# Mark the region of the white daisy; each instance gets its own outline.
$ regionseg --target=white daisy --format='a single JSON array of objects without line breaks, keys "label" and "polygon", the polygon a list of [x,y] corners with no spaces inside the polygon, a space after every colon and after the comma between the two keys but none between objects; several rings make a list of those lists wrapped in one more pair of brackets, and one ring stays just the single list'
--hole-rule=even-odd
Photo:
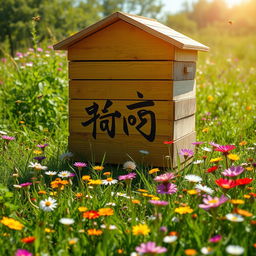
[{"label": "white daisy", "polygon": [[131,170],[135,170],[136,168],[136,164],[132,161],[128,161],[123,164],[123,169]]},{"label": "white daisy", "polygon": [[177,236],[173,235],[174,236],[165,236],[163,240],[164,243],[172,243],[176,241],[177,240]]},{"label": "white daisy", "polygon": [[53,176],[57,174],[57,172],[52,171],[48,171],[44,173],[47,175],[52,176]]},{"label": "white daisy", "polygon": [[229,220],[233,222],[243,222],[244,220],[244,219],[241,215],[237,214],[229,213],[230,214],[226,214],[226,218]]},{"label": "white daisy", "polygon": [[106,206],[116,206],[116,203],[112,202],[108,202],[107,204],[106,202]]},{"label": "white daisy", "polygon": [[64,154],[60,155],[60,160],[65,160],[70,158],[73,157],[73,153],[71,152],[65,152],[67,153],[62,153]]},{"label": "white daisy", "polygon": [[214,193],[214,190],[209,187],[205,185],[199,184],[198,184],[194,187],[197,189],[201,191],[211,195],[212,194]]},{"label": "white daisy", "polygon": [[70,177],[70,174],[72,174],[68,171],[62,171],[58,173],[58,176],[62,178],[66,178]]},{"label": "white daisy", "polygon": [[105,185],[112,185],[117,183],[119,181],[117,180],[112,178],[108,178],[104,180],[102,180],[102,184]]},{"label": "white daisy", "polygon": [[0,134],[3,135],[7,135],[7,133],[3,131],[0,131]]},{"label": "white daisy", "polygon": [[202,147],[202,151],[203,150],[207,152],[212,152],[212,149],[207,147]]},{"label": "white daisy", "polygon": [[192,163],[196,165],[199,164],[200,164],[204,162],[203,160],[197,160]]},{"label": "white daisy", "polygon": [[59,221],[60,223],[66,225],[70,225],[74,224],[74,219],[70,218],[61,218]]},{"label": "white daisy", "polygon": [[39,208],[43,210],[44,211],[49,212],[55,210],[53,209],[57,207],[57,205],[56,200],[50,197],[48,199],[42,200],[41,200],[39,204]]},{"label": "white daisy", "polygon": [[187,175],[183,178],[190,182],[192,182],[197,183],[202,181],[202,178],[199,176],[191,174]]},{"label": "white daisy", "polygon": [[202,248],[201,249],[201,253],[204,255],[209,255],[214,253],[214,250],[212,248],[208,247],[204,247]]},{"label": "white daisy", "polygon": [[228,245],[226,248],[226,252],[232,255],[240,255],[244,253],[244,248],[240,246],[236,245]]},{"label": "white daisy", "polygon": [[42,170],[46,170],[49,168],[46,166],[42,166],[41,164],[37,163],[30,162],[30,165],[27,167],[33,168],[38,171]]}]

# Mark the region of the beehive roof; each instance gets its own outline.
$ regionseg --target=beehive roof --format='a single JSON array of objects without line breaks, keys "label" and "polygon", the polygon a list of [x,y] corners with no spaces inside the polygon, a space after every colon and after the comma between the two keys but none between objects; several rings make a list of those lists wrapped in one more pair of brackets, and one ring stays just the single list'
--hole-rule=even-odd
[{"label": "beehive roof", "polygon": [[83,39],[88,36],[106,27],[119,20],[125,21],[143,30],[148,33],[165,41],[181,49],[188,50],[208,51],[209,49],[208,47],[180,33],[174,30],[169,27],[162,24],[156,20],[140,16],[133,15],[121,12],[116,12],[111,15],[90,26],[67,38],[61,41],[53,46],[55,50],[66,50],[72,45]]}]

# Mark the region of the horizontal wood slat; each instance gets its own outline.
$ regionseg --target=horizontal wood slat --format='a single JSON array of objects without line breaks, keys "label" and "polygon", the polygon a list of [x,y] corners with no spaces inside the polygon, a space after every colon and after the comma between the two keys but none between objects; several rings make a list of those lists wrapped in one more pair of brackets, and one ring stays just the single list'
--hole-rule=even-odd
[{"label": "horizontal wood slat", "polygon": [[[163,144],[163,141],[170,139],[166,136],[161,136],[157,138],[156,142],[152,143],[144,141],[140,136],[134,136],[130,137],[119,135],[114,139],[110,139],[106,138],[102,135],[96,140],[92,139],[90,134],[83,134],[71,133],[69,137],[69,150],[77,155],[76,156],[87,161],[101,162],[106,153],[105,163],[117,163],[121,164],[125,161],[130,160],[129,155],[134,161],[139,162],[143,162],[149,165],[160,166],[166,166],[166,157],[169,153],[168,146]],[[173,155],[174,166],[177,162],[177,153],[183,148],[188,148],[193,149],[193,145],[191,143],[196,140],[196,133],[192,132],[176,141],[171,147],[171,152]],[[139,152],[140,150],[144,150],[149,152],[149,154],[145,155]],[[183,157],[180,157],[182,162],[184,161]]]},{"label": "horizontal wood slat", "polygon": [[119,80],[115,81],[109,80],[71,80],[69,83],[69,97],[72,99],[103,99],[107,98],[112,99],[138,99],[137,92],[143,93],[144,99],[171,100],[172,100],[172,97],[176,98],[184,96],[185,97],[189,92],[193,92],[195,89],[195,80],[177,81],[129,81]]},{"label": "horizontal wood slat", "polygon": [[175,119],[180,119],[193,114],[196,113],[196,98],[188,98],[190,99],[186,99],[175,101],[174,109],[174,113]]}]

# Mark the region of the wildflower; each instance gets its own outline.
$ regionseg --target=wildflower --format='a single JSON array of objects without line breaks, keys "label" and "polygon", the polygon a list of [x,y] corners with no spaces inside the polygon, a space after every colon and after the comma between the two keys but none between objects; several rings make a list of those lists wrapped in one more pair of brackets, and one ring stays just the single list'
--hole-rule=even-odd
[{"label": "wildflower", "polygon": [[38,191],[39,196],[40,195],[43,195],[47,193],[46,191],[42,190]]},{"label": "wildflower", "polygon": [[155,242],[146,242],[148,243],[143,243],[139,246],[136,247],[136,251],[139,253],[143,255],[144,254],[150,254],[148,255],[152,254],[152,255],[164,253],[168,250],[164,247],[158,246],[157,247]]},{"label": "wildflower", "polygon": [[87,164],[83,162],[75,162],[73,165],[79,169],[83,169],[82,168],[87,166]]},{"label": "wildflower", "polygon": [[195,154],[194,153],[192,150],[188,149],[181,149],[179,153],[181,155],[185,157],[185,158],[190,157],[191,157]]},{"label": "wildflower", "polygon": [[47,147],[48,146],[50,145],[48,144],[38,144],[37,147],[43,149]]},{"label": "wildflower", "polygon": [[112,185],[118,183],[118,180],[114,179],[110,177],[104,180],[102,180],[102,184],[105,185]]},{"label": "wildflower", "polygon": [[244,253],[244,248],[240,246],[236,245],[228,245],[226,248],[226,252],[232,255],[240,255]]},{"label": "wildflower", "polygon": [[160,171],[159,168],[155,168],[148,171],[149,174],[153,174],[159,172]]},{"label": "wildflower", "polygon": [[43,151],[39,150],[34,150],[33,153],[37,155],[39,155],[43,153]]},{"label": "wildflower", "polygon": [[197,160],[192,163],[196,165],[199,164],[204,163],[204,160]]},{"label": "wildflower", "polygon": [[57,172],[53,171],[48,171],[44,173],[49,176],[53,176],[57,174]]},{"label": "wildflower", "polygon": [[211,163],[215,163],[223,160],[223,158],[219,157],[218,158],[214,158],[210,160]]},{"label": "wildflower", "polygon": [[208,247],[204,247],[202,248],[201,249],[201,253],[204,255],[208,255],[213,254],[214,250],[212,248]]},{"label": "wildflower", "polygon": [[234,154],[228,154],[227,156],[230,160],[235,161],[239,160],[240,158],[238,155]]},{"label": "wildflower", "polygon": [[244,219],[241,215],[237,214],[229,213],[228,215],[227,213],[225,217],[229,220],[233,222],[243,222],[244,220]]},{"label": "wildflower", "polygon": [[62,178],[66,178],[70,177],[71,173],[72,172],[66,171],[62,171],[58,173],[58,176]]},{"label": "wildflower", "polygon": [[238,185],[237,184],[234,180],[229,180],[221,178],[217,180],[215,180],[215,182],[216,184],[221,187],[225,189],[230,189]]},{"label": "wildflower", "polygon": [[47,158],[44,156],[38,156],[33,158],[33,159],[37,160],[39,162],[40,163],[45,159]]},{"label": "wildflower", "polygon": [[119,176],[118,179],[121,180],[131,180],[135,178],[136,177],[136,173],[132,172],[131,173],[124,175]]},{"label": "wildflower", "polygon": [[202,181],[202,178],[199,176],[191,174],[187,175],[183,178],[190,182],[199,183]]},{"label": "wildflower", "polygon": [[9,142],[10,141],[16,140],[15,139],[15,137],[4,135],[2,136],[1,137],[1,138]]},{"label": "wildflower", "polygon": [[240,199],[234,199],[230,200],[231,203],[237,205],[246,203],[245,202],[245,201]]},{"label": "wildflower", "polygon": [[150,203],[157,206],[165,206],[169,204],[170,203],[166,201],[154,200],[149,200],[149,204]]},{"label": "wildflower", "polygon": [[202,150],[208,152],[212,152],[212,149],[207,147],[202,147]]},{"label": "wildflower", "polygon": [[15,256],[33,256],[33,254],[27,250],[23,249],[17,249],[16,254],[15,252]]},{"label": "wildflower", "polygon": [[83,206],[79,207],[78,208],[79,212],[84,212],[88,210],[88,208]]},{"label": "wildflower", "polygon": [[95,219],[100,217],[100,215],[98,211],[90,210],[91,211],[87,211],[83,213],[83,218],[91,219]]},{"label": "wildflower", "polygon": [[187,249],[184,251],[185,255],[189,256],[193,256],[197,254],[197,251],[194,249]]},{"label": "wildflower", "polygon": [[205,133],[209,132],[210,128],[208,127],[205,128],[201,130],[203,131],[201,132]]},{"label": "wildflower", "polygon": [[70,218],[62,218],[58,221],[62,224],[65,225],[70,225],[74,224],[75,220],[74,222],[74,219]]},{"label": "wildflower", "polygon": [[220,198],[216,197],[212,197],[209,195],[203,199],[204,204],[200,204],[199,207],[205,210],[209,210],[211,208],[215,208],[226,202],[229,199],[223,195]]},{"label": "wildflower", "polygon": [[137,189],[138,192],[147,193],[148,191],[149,190],[141,189]]},{"label": "wildflower", "polygon": [[56,200],[50,197],[47,198],[49,199],[41,200],[39,204],[40,209],[42,209],[44,211],[49,212],[55,210],[53,209],[57,207],[57,205]]},{"label": "wildflower", "polygon": [[92,169],[98,171],[102,171],[104,168],[104,166],[95,166],[93,167],[92,168]]},{"label": "wildflower", "polygon": [[112,173],[110,172],[104,172],[103,175],[108,176]]},{"label": "wildflower", "polygon": [[108,225],[102,224],[100,227],[104,229],[113,230],[117,229],[118,228],[114,225]]},{"label": "wildflower", "polygon": [[69,244],[69,245],[73,245],[77,243],[79,239],[77,238],[72,238],[68,240]]},{"label": "wildflower", "polygon": [[243,216],[248,217],[252,217],[253,215],[253,214],[247,211],[242,209],[236,208],[234,211],[235,213],[240,215]]},{"label": "wildflower", "polygon": [[33,168],[38,171],[42,170],[46,170],[49,168],[46,166],[42,166],[41,164],[37,163],[30,162],[30,165],[27,167]]},{"label": "wildflower", "polygon": [[92,229],[88,229],[87,231],[88,235],[94,235],[98,236],[102,234],[104,232],[102,230]]},{"label": "wildflower", "polygon": [[199,141],[191,143],[193,145],[199,145],[204,144],[204,142]]},{"label": "wildflower", "polygon": [[147,224],[139,224],[137,225],[132,227],[133,236],[134,235],[148,235],[150,231],[150,230]]},{"label": "wildflower", "polygon": [[248,171],[253,171],[253,168],[251,167],[246,167],[245,169]]},{"label": "wildflower", "polygon": [[242,141],[238,144],[241,146],[243,146],[247,145],[247,142],[246,141]]},{"label": "wildflower", "polygon": [[169,172],[167,173],[165,173],[154,178],[154,181],[159,182],[165,183],[174,178],[175,176],[173,173]]},{"label": "wildflower", "polygon": [[114,210],[110,208],[100,208],[98,211],[99,215],[102,216],[110,216],[114,214]]},{"label": "wildflower", "polygon": [[32,243],[34,242],[36,238],[33,236],[28,236],[30,237],[25,237],[21,239],[21,243],[22,242],[27,244]]},{"label": "wildflower", "polygon": [[140,204],[141,203],[140,200],[133,199],[132,202],[134,204]]},{"label": "wildflower", "polygon": [[222,175],[226,176],[231,177],[237,176],[244,172],[244,168],[241,166],[231,166],[231,167],[227,169],[222,172]]},{"label": "wildflower", "polygon": [[19,184],[20,187],[27,187],[32,185],[32,183],[31,182],[27,182],[25,183]]},{"label": "wildflower", "polygon": [[210,173],[216,171],[218,169],[218,165],[214,166],[213,166],[208,169],[207,170],[206,172]]},{"label": "wildflower", "polygon": [[97,179],[99,180],[94,180],[90,179],[88,183],[88,185],[101,185],[102,184],[102,180]]},{"label": "wildflower", "polygon": [[177,186],[175,184],[171,183],[166,183],[168,184],[163,183],[157,186],[157,193],[162,194],[172,194],[177,192]]},{"label": "wildflower", "polygon": [[174,210],[175,213],[178,213],[182,215],[184,214],[191,213],[193,212],[193,208],[192,210],[189,206],[184,206],[186,207],[179,207]]},{"label": "wildflower", "polygon": [[215,243],[219,242],[222,238],[222,236],[220,235],[216,235],[212,237],[209,239],[209,242]]},{"label": "wildflower", "polygon": [[170,243],[168,244],[175,242],[176,241],[178,237],[175,235],[171,235],[169,236],[165,236],[163,240],[164,243]]},{"label": "wildflower", "polygon": [[220,145],[213,150],[221,152],[225,155],[227,155],[230,153],[228,152],[236,148],[234,145],[223,145],[225,146]]},{"label": "wildflower", "polygon": [[54,230],[49,228],[45,228],[44,231],[47,233],[54,233],[56,231]]},{"label": "wildflower", "polygon": [[207,186],[201,184],[197,184],[195,187],[196,189],[202,192],[204,192],[211,195],[212,194],[214,193],[214,190]]},{"label": "wildflower", "polygon": [[208,102],[212,102],[214,99],[215,98],[211,95],[209,95],[208,97],[207,95],[207,100]]},{"label": "wildflower", "polygon": [[246,185],[252,182],[254,180],[251,178],[244,178],[240,179],[237,179],[236,182],[237,185]]},{"label": "wildflower", "polygon": [[88,175],[84,175],[83,177],[82,175],[82,180],[87,181],[89,181],[91,178],[92,177]]},{"label": "wildflower", "polygon": [[73,153],[69,152],[65,153],[64,152],[61,156],[60,154],[60,160],[65,160],[69,159],[73,157]]},{"label": "wildflower", "polygon": [[136,164],[132,161],[128,161],[123,164],[123,169],[125,169],[131,171],[136,169]]},{"label": "wildflower", "polygon": [[6,226],[10,228],[10,229],[17,230],[22,230],[24,227],[24,225],[18,221],[12,218],[4,217],[3,216],[2,220],[0,220],[1,223]]},{"label": "wildflower", "polygon": [[51,182],[51,187],[54,188],[58,188],[62,190],[63,190],[65,185],[69,184],[70,183],[66,180],[61,180],[60,178],[56,178],[55,180]]}]

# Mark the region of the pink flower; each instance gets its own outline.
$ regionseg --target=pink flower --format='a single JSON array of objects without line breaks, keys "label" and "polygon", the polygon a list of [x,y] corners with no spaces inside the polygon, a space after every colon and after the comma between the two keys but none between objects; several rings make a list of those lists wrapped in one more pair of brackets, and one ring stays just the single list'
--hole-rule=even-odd
[{"label": "pink flower", "polygon": [[222,172],[222,175],[226,176],[231,177],[237,176],[244,172],[244,168],[241,166],[231,166],[231,167],[227,169]]},{"label": "pink flower", "polygon": [[162,194],[173,194],[177,192],[177,186],[175,184],[171,183],[163,183],[157,186],[157,193]]},{"label": "pink flower", "polygon": [[168,250],[164,247],[158,246],[157,247],[155,242],[148,242],[146,243],[142,243],[140,246],[136,247],[136,251],[141,254],[143,255],[144,254],[152,255],[164,253]]},{"label": "pink flower", "polygon": [[18,249],[15,254],[15,256],[32,256],[34,255],[30,252],[24,249]]},{"label": "pink flower", "polygon": [[190,157],[194,155],[194,152],[192,150],[188,149],[181,149],[179,153],[181,155],[185,157]]},{"label": "pink flower", "polygon": [[27,183],[18,184],[20,185],[18,186],[25,187],[32,185],[32,183],[31,182],[25,182]]},{"label": "pink flower", "polygon": [[43,149],[49,145],[50,144],[39,144],[36,146],[40,148]]},{"label": "pink flower", "polygon": [[205,210],[209,210],[211,208],[215,208],[226,202],[229,199],[223,195],[220,198],[216,197],[212,197],[209,195],[207,196],[203,199],[204,204],[200,204],[199,207]]},{"label": "pink flower", "polygon": [[41,48],[37,48],[38,53],[39,52],[43,52],[43,49]]},{"label": "pink flower", "polygon": [[170,203],[166,201],[156,200],[149,200],[149,203],[159,206],[165,206],[169,204]]},{"label": "pink flower", "polygon": [[222,236],[220,235],[216,235],[212,237],[209,239],[209,242],[215,243],[219,242],[222,238]]},{"label": "pink flower", "polygon": [[205,142],[201,142],[199,141],[197,142],[193,142],[192,145],[200,145],[204,143]]},{"label": "pink flower", "polygon": [[2,139],[9,141],[15,140],[15,137],[4,135],[3,134]]},{"label": "pink flower", "polygon": [[215,180],[215,182],[216,184],[221,187],[225,189],[230,189],[237,186],[237,185],[236,181],[232,180],[231,180],[220,178],[221,179]]},{"label": "pink flower", "polygon": [[117,178],[120,180],[131,180],[135,178],[136,177],[136,173],[132,172],[126,175],[122,175]]},{"label": "pink flower", "polygon": [[76,167],[81,168],[85,167],[88,165],[86,163],[82,162],[75,162],[73,165]]},{"label": "pink flower", "polygon": [[223,145],[225,146],[220,145],[218,146],[213,150],[221,152],[225,155],[227,155],[229,152],[230,151],[236,148],[234,145]]},{"label": "pink flower", "polygon": [[156,182],[160,182],[165,183],[174,178],[175,176],[173,173],[169,172],[170,173],[165,173],[154,178],[154,179]]},{"label": "pink flower", "polygon": [[214,142],[210,142],[209,144],[214,147],[219,147],[220,145]]}]

